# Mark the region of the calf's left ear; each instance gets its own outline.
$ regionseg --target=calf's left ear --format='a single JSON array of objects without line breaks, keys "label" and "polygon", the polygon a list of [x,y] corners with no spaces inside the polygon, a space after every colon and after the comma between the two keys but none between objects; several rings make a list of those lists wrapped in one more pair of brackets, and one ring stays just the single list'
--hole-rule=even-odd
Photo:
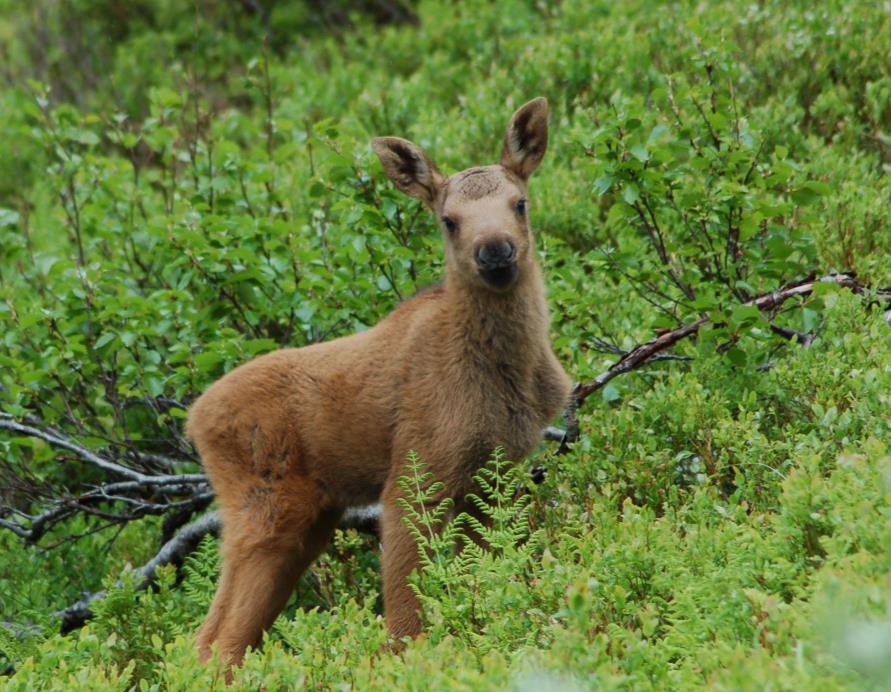
[{"label": "calf's left ear", "polygon": [[420,199],[429,206],[433,206],[445,178],[421,148],[409,141],[398,137],[379,137],[372,140],[372,148],[379,157],[385,172],[400,190],[413,197]]},{"label": "calf's left ear", "polygon": [[513,114],[505,132],[500,164],[520,177],[525,181],[539,165],[547,149],[548,139],[548,103],[546,98],[538,97],[525,104]]}]

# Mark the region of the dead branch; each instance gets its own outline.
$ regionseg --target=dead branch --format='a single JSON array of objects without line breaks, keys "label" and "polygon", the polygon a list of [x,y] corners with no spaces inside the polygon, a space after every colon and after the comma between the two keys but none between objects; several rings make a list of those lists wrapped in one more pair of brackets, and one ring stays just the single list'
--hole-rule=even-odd
[{"label": "dead branch", "polygon": [[683,339],[695,333],[705,324],[709,321],[707,317],[702,317],[694,322],[664,333],[649,342],[637,346],[619,359],[616,363],[589,383],[579,385],[573,393],[573,400],[577,406],[584,402],[588,396],[601,388],[614,378],[638,368],[650,361],[656,354],[669,348]]},{"label": "dead branch", "polygon": [[773,333],[790,341],[797,342],[804,348],[809,348],[817,336],[815,332],[802,332],[784,327],[771,323],[770,328]]},{"label": "dead branch", "polygon": [[[91,450],[59,430],[45,424],[32,415],[19,419],[7,413],[0,412],[0,429],[19,435],[42,440],[56,449],[73,454],[72,459],[124,480],[104,482],[72,495],[65,489],[63,497],[57,497],[52,490],[41,487],[32,480],[21,479],[8,487],[20,492],[34,504],[37,500],[48,505],[36,514],[30,514],[14,506],[0,505],[0,527],[11,531],[28,543],[37,543],[56,525],[77,513],[93,515],[105,522],[104,526],[126,523],[148,515],[158,515],[176,511],[191,513],[202,511],[211,503],[213,497],[205,476],[197,473],[154,473],[150,467],[157,462],[157,455],[135,451],[125,452],[128,460],[142,465],[143,471],[117,462],[109,453]],[[170,459],[167,468],[188,463]],[[13,480],[18,472],[13,468]]]},{"label": "dead branch", "polygon": [[[202,539],[207,535],[218,535],[221,528],[221,520],[216,510],[203,515],[180,529],[173,538],[166,542],[150,560],[135,571],[142,577],[137,589],[145,590],[155,582],[158,568],[167,565],[181,566],[185,559],[196,550]],[[93,617],[92,604],[106,596],[107,592],[103,590],[85,595],[82,599],[60,611],[53,614],[61,620],[60,628],[63,634],[80,627],[89,619]],[[351,508],[346,511],[339,525],[341,529],[353,529],[371,532],[375,531],[380,515],[379,505]]]},{"label": "dead branch", "polygon": [[34,427],[35,420],[30,417],[24,422],[17,421],[12,415],[0,411],[0,428],[25,436],[40,439],[55,447],[66,449],[72,452],[83,461],[110,473],[142,483],[152,483],[164,478],[167,482],[180,483],[204,482],[203,474],[187,474],[156,476],[145,474],[107,459],[78,443],[62,433],[48,426]]},{"label": "dead branch", "polygon": [[[138,588],[146,589],[154,582],[158,567],[169,564],[180,565],[196,548],[205,535],[218,532],[220,524],[217,512],[210,512],[182,528],[173,538],[163,545],[156,555],[136,571],[143,578]],[[62,610],[55,612],[54,616],[61,619],[61,632],[64,634],[82,626],[93,614],[91,606],[96,601],[105,597],[107,592],[103,590],[93,593],[86,594],[82,599]]]},{"label": "dead branch", "polygon": [[[683,360],[682,356],[671,357],[663,352],[682,340],[697,333],[702,326],[711,321],[706,315],[695,321],[663,333],[652,340],[627,351],[605,340],[596,338],[591,341],[595,348],[604,352],[621,354],[620,359],[589,383],[577,383],[573,391],[570,404],[563,414],[566,430],[550,427],[543,432],[543,440],[560,442],[557,454],[565,454],[580,435],[576,411],[589,396],[616,377],[655,361],[672,359]],[[756,306],[763,312],[770,313],[791,298],[809,296],[817,285],[823,283],[833,283],[859,294],[868,293],[869,289],[857,282],[853,274],[832,274],[819,278],[809,278],[756,297],[742,304]],[[770,323],[772,332],[791,341],[796,341],[804,347],[810,347],[816,337],[816,333],[803,333]],[[891,287],[875,291],[875,301],[884,304],[891,304]],[[541,483],[544,477],[544,467],[538,466],[532,470],[532,478],[535,483]],[[887,322],[891,325],[891,308],[884,313]]]},{"label": "dead branch", "polygon": [[[607,370],[596,377],[591,382],[579,385],[573,393],[573,400],[576,407],[580,406],[590,395],[618,376],[637,369],[680,341],[698,332],[701,327],[711,321],[708,317],[704,316],[695,321],[659,335],[650,341],[639,345],[629,351]],[[858,283],[852,274],[833,274],[816,279],[812,278],[791,284],[769,293],[764,294],[744,303],[746,305],[753,305],[763,312],[772,311],[791,298],[809,296],[819,283],[833,283],[859,294],[867,292],[868,288]],[[812,335],[805,335],[789,331],[787,338],[798,339],[803,345],[810,345],[813,339]],[[876,291],[876,300],[887,303],[891,302],[891,288]]]},{"label": "dead branch", "polygon": [[[623,357],[629,354],[630,350],[624,349],[611,341],[598,337],[592,337],[589,342],[593,349],[599,352],[622,356]],[[651,358],[651,362],[662,361],[691,361],[692,357],[683,355],[664,353],[658,353]]]},{"label": "dead branch", "polygon": [[561,443],[566,435],[566,431],[562,429],[552,426],[548,426],[543,432],[543,439],[547,441],[557,442]]}]

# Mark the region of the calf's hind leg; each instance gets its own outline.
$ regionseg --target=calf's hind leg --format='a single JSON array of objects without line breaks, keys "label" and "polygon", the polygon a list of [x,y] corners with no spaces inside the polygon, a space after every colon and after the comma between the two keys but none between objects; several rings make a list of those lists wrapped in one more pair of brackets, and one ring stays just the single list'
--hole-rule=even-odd
[{"label": "calf's hind leg", "polygon": [[216,643],[222,660],[231,665],[239,665],[248,646],[256,647],[286,603],[299,577],[329,542],[342,513],[339,509],[320,510],[320,498],[311,481],[307,481],[298,493],[291,482],[289,489],[245,501],[237,508],[228,507],[223,499],[223,562],[220,583],[205,621],[197,633],[201,661],[209,660],[212,645]]}]

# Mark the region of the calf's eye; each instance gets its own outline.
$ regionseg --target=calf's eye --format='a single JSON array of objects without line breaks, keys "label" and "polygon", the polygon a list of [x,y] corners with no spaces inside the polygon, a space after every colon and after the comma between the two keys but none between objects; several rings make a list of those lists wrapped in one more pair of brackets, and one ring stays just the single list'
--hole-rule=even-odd
[{"label": "calf's eye", "polygon": [[452,219],[446,216],[442,218],[442,222],[449,233],[452,234],[456,232],[457,228],[457,223]]},{"label": "calf's eye", "polygon": [[525,216],[526,210],[526,203],[527,203],[525,198],[521,198],[516,204],[516,213],[521,217]]}]

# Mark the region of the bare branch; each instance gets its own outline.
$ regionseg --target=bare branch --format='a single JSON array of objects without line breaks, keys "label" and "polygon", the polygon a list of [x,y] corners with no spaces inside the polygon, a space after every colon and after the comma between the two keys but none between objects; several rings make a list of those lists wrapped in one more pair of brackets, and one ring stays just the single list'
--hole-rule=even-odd
[{"label": "bare branch", "polygon": [[770,328],[772,332],[790,341],[795,341],[805,348],[809,348],[815,339],[817,334],[810,332],[806,333],[784,327],[771,323]]},{"label": "bare branch", "polygon": [[[640,202],[635,202],[633,207],[637,213],[642,225],[668,274],[674,284],[678,287],[688,300],[695,300],[695,293],[690,285],[684,282],[677,272],[667,250],[663,234],[659,226],[652,208],[644,197],[643,208]],[[649,217],[644,212],[644,208],[648,211]]]},{"label": "bare branch", "polygon": [[4,463],[6,475],[12,473],[8,488],[36,502],[48,502],[40,513],[30,514],[10,506],[0,507],[0,529],[8,529],[29,543],[38,543],[53,526],[79,513],[97,516],[105,522],[101,528],[124,523],[152,514],[157,515],[177,511],[194,512],[204,510],[213,498],[204,474],[185,473],[179,474],[153,473],[150,467],[161,463],[167,470],[189,462],[129,449],[122,457],[143,465],[143,471],[113,461],[110,453],[91,450],[64,433],[45,424],[34,416],[15,417],[0,411],[0,430],[41,440],[59,450],[73,453],[76,460],[91,465],[110,475],[123,477],[127,480],[101,483],[73,495],[65,488],[63,497],[58,497],[59,491],[32,478],[26,478],[27,472]]},{"label": "bare branch", "polygon": [[543,432],[543,440],[548,441],[557,442],[559,443],[563,441],[566,435],[566,431],[562,429],[552,426],[548,426]]},{"label": "bare branch", "polygon": [[[588,341],[597,352],[607,353],[621,356],[623,357],[629,354],[629,350],[624,349],[614,343],[610,342],[598,337],[593,337]],[[658,353],[651,358],[649,362],[666,361],[691,361],[692,357],[676,354]]]},{"label": "bare branch", "polygon": [[[635,370],[653,359],[656,355],[697,332],[704,325],[710,321],[708,317],[703,317],[693,322],[662,334],[650,341],[639,345],[624,355],[607,370],[588,383],[579,385],[573,396],[576,405],[580,405],[585,399],[617,376]],[[857,282],[851,274],[833,274],[817,279],[811,279],[791,284],[772,292],[757,297],[743,304],[754,306],[765,312],[772,310],[793,297],[810,295],[819,283],[833,283],[859,294],[866,292],[866,288]],[[877,299],[884,302],[891,302],[891,288],[876,291]],[[803,337],[800,343],[806,343]]]},{"label": "bare branch", "polygon": [[206,478],[201,474],[181,474],[173,476],[151,476],[121,465],[104,458],[98,454],[61,433],[49,427],[39,428],[18,421],[9,414],[0,412],[0,429],[4,429],[21,435],[40,439],[55,447],[66,449],[77,455],[81,460],[100,468],[110,473],[144,483],[155,483],[162,478],[172,482],[186,483],[203,482]]},{"label": "bare branch", "polygon": [[[175,536],[165,543],[153,557],[135,571],[143,578],[138,587],[142,591],[153,584],[156,579],[158,568],[170,564],[180,566],[189,555],[196,550],[205,535],[218,535],[221,528],[220,515],[214,511],[203,515],[180,529]],[[55,613],[54,616],[61,619],[61,630],[63,634],[82,626],[87,620],[93,617],[92,604],[106,596],[107,592],[104,590],[87,594],[79,601]],[[366,506],[351,508],[346,511],[339,525],[341,529],[352,529],[374,532],[381,515],[380,505],[375,504]]]},{"label": "bare branch", "polygon": [[[218,533],[220,526],[219,518],[216,512],[210,512],[180,529],[175,536],[161,547],[157,554],[144,565],[136,570],[144,578],[138,588],[146,589],[154,582],[158,568],[167,564],[180,565],[190,553],[195,550],[205,535]],[[81,600],[53,614],[61,619],[61,633],[66,633],[81,626],[93,616],[91,605],[96,601],[105,597],[107,593],[105,590],[85,595]]]},{"label": "bare branch", "polygon": [[672,346],[679,341],[697,332],[699,328],[708,322],[708,318],[704,317],[692,323],[667,332],[644,344],[639,345],[630,351],[606,371],[597,376],[592,382],[580,385],[574,395],[576,403],[581,404],[591,394],[605,385],[615,377],[638,368],[647,362],[656,354]]},{"label": "bare branch", "polygon": [[20,537],[27,540],[30,535],[30,531],[16,522],[10,521],[0,518],[0,527],[11,531]]}]

